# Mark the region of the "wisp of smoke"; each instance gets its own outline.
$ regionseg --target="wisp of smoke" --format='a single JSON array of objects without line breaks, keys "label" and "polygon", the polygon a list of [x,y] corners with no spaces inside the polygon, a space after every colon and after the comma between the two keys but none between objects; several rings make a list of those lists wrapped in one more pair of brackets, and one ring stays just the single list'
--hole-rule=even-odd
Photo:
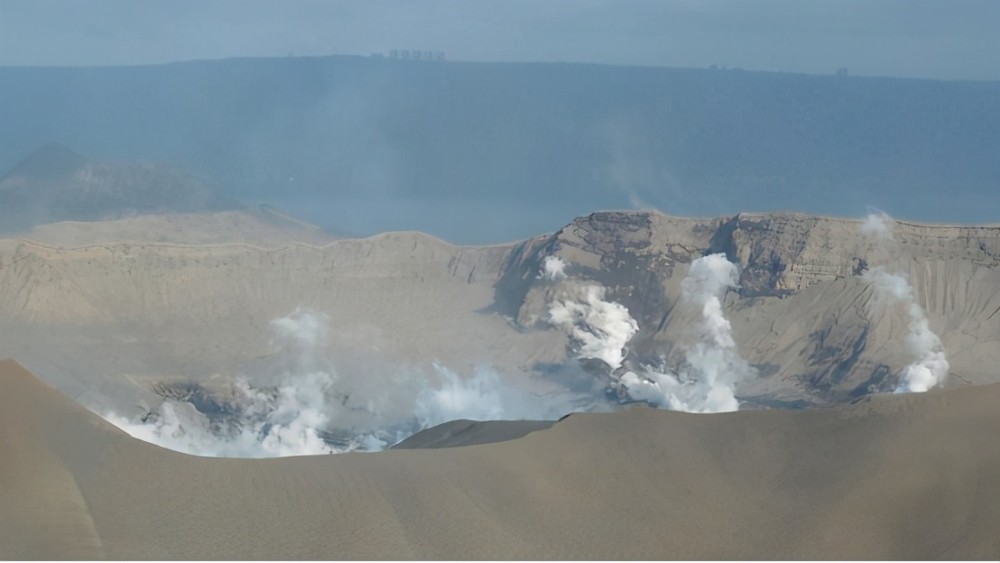
[{"label": "wisp of smoke", "polygon": [[327,396],[336,378],[325,367],[322,351],[328,335],[329,317],[314,311],[298,309],[290,315],[271,322],[273,341],[281,346],[283,354],[293,360],[296,369],[282,374],[280,384],[272,388],[256,388],[244,378],[237,379],[233,387],[233,402],[241,407],[239,419],[214,423],[187,404],[163,403],[142,422],[138,423],[112,413],[106,414],[106,418],[134,436],[179,451],[196,455],[235,457],[269,457],[326,453],[334,451],[319,434],[328,422]]},{"label": "wisp of smoke", "polygon": [[604,301],[605,288],[594,283],[569,289],[570,294],[550,305],[548,321],[553,325],[561,328],[569,334],[575,345],[575,351],[578,358],[602,360],[613,371],[621,367],[625,357],[625,349],[629,341],[638,330],[638,324],[631,316],[627,308],[616,302]]},{"label": "wisp of smoke", "polygon": [[420,428],[428,428],[451,420],[464,419],[484,421],[491,420],[555,419],[575,410],[566,400],[566,395],[552,397],[532,392],[527,385],[518,385],[506,382],[494,371],[480,369],[470,378],[464,378],[443,366],[434,364],[441,385],[423,389],[417,397],[415,412]]},{"label": "wisp of smoke", "polygon": [[864,235],[873,237],[877,240],[884,241],[891,241],[894,239],[893,234],[892,219],[887,213],[870,207],[870,211],[861,227],[861,231]]},{"label": "wisp of smoke", "polygon": [[525,375],[502,376],[489,368],[480,368],[467,378],[435,363],[430,379],[421,370],[396,370],[390,374],[369,374],[365,377],[348,378],[337,375],[325,351],[330,332],[328,315],[300,308],[290,315],[271,321],[272,343],[280,347],[280,356],[289,367],[278,375],[278,384],[261,388],[242,376],[234,381],[230,399],[236,411],[231,416],[211,418],[187,402],[167,400],[139,421],[110,412],[103,417],[133,436],[171,449],[195,455],[229,457],[270,457],[356,451],[378,451],[422,429],[459,418],[478,420],[527,419],[554,420],[570,412],[590,409],[595,399],[559,386],[539,393],[533,381]]},{"label": "wisp of smoke", "polygon": [[667,409],[701,413],[735,411],[740,407],[735,395],[735,386],[740,382],[755,376],[756,372],[738,353],[731,331],[731,325],[724,315],[720,295],[728,289],[737,287],[739,274],[736,266],[727,260],[724,254],[714,254],[698,258],[692,262],[689,273],[682,282],[682,299],[700,308],[699,340],[685,352],[686,364],[674,374],[647,368],[641,375],[629,371],[618,380],[632,398],[649,402]]},{"label": "wisp of smoke", "polygon": [[567,264],[560,258],[557,256],[546,256],[543,262],[541,271],[538,277],[541,279],[546,279],[550,281],[558,281],[566,278],[565,268]]},{"label": "wisp of smoke", "polygon": [[[863,276],[879,293],[905,305],[909,321],[906,342],[907,347],[914,359],[901,373],[899,382],[893,392],[897,393],[910,392],[924,392],[944,382],[950,368],[943,345],[939,337],[930,329],[928,320],[924,311],[917,302],[912,288],[909,282],[903,275],[888,272],[880,265],[866,271]],[[861,227],[862,234],[874,237],[876,244],[883,245],[894,240],[892,218],[882,211],[871,210]]]},{"label": "wisp of smoke", "polygon": [[897,393],[912,392],[925,392],[945,381],[950,368],[943,345],[939,337],[930,329],[928,320],[922,308],[916,302],[912,287],[902,275],[889,273],[880,268],[875,268],[865,272],[864,277],[882,294],[904,304],[909,320],[906,342],[907,348],[915,360],[902,371],[899,383],[893,391]]},{"label": "wisp of smoke", "polygon": [[297,308],[293,313],[285,317],[272,320],[270,324],[273,332],[272,342],[276,342],[290,351],[301,360],[316,361],[321,358],[317,355],[325,346],[329,336],[329,316],[324,313],[306,309]]}]

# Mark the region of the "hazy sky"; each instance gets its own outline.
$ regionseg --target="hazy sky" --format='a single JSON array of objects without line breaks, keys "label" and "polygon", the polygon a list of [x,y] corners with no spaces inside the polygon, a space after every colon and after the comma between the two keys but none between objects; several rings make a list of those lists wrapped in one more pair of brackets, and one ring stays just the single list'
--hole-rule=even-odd
[{"label": "hazy sky", "polygon": [[1000,0],[983,0],[398,0],[322,1],[316,0],[0,0],[0,65],[101,65],[140,64],[226,57],[387,53],[391,49],[443,50],[449,59],[484,61],[562,61],[702,67],[714,64],[756,70],[828,73],[845,66],[854,74],[935,78],[1000,80]]}]

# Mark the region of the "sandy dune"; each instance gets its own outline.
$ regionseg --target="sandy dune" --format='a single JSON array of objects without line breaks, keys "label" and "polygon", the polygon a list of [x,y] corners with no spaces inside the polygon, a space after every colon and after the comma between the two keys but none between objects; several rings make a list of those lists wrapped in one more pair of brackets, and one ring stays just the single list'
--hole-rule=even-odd
[{"label": "sandy dune", "polygon": [[[1000,386],[994,385],[904,396],[877,396],[848,406],[802,411],[758,411],[716,415],[692,415],[637,408],[613,414],[580,414],[510,441],[475,446],[260,460],[196,458],[160,449],[128,437],[10,361],[0,363],[0,557],[6,558],[676,558],[1000,558]],[[504,428],[494,422],[478,431]]]}]

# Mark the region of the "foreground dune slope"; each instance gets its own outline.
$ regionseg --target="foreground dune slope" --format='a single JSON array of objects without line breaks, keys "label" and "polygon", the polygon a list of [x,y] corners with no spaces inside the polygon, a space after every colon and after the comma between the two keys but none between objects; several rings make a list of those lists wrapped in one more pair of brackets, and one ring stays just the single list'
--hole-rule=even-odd
[{"label": "foreground dune slope", "polygon": [[[0,558],[738,558],[997,558],[1000,551],[1000,386],[993,385],[916,395],[875,397],[849,406],[803,411],[757,411],[715,415],[691,415],[638,408],[612,414],[580,414],[509,441],[461,447],[259,460],[194,458],[134,440],[46,385],[11,360],[0,366]],[[485,422],[481,434],[503,424]]]}]

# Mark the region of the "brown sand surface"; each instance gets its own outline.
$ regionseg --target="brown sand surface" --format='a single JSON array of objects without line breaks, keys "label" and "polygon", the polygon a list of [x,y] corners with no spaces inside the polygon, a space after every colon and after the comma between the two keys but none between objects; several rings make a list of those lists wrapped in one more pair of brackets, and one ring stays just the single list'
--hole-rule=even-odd
[{"label": "brown sand surface", "polygon": [[904,396],[879,396],[841,407],[800,411],[756,411],[697,416],[638,407],[613,414],[579,414],[516,439],[474,446],[259,460],[197,458],[161,449],[127,436],[10,361],[0,363],[0,558],[245,558],[369,558],[694,559],[709,558],[957,559],[1000,558],[1000,385],[991,385]]}]

